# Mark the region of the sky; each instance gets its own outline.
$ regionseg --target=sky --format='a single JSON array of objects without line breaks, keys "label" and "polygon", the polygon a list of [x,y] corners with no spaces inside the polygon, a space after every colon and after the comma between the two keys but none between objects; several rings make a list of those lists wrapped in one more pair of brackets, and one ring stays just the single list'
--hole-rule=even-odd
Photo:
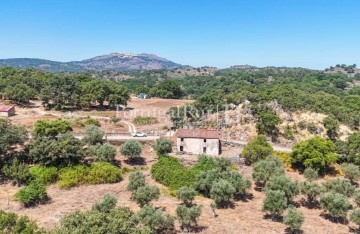
[{"label": "sky", "polygon": [[38,58],[60,61],[70,61],[87,59],[96,56],[113,52],[150,53],[184,65],[199,66],[212,66],[223,68],[233,65],[248,64],[258,66],[285,66],[321,69],[338,64],[360,64],[360,0],[240,0],[236,1],[222,0],[109,0],[2,0],[0,6],[0,59],[21,57]]}]

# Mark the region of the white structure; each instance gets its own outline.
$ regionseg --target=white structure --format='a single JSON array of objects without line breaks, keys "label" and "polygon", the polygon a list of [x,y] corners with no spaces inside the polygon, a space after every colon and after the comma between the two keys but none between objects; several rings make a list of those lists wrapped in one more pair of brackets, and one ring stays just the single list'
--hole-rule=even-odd
[{"label": "white structure", "polygon": [[182,152],[196,154],[205,154],[214,156],[218,156],[220,153],[220,145],[219,134],[217,130],[193,129],[180,129],[177,134],[177,151]]}]

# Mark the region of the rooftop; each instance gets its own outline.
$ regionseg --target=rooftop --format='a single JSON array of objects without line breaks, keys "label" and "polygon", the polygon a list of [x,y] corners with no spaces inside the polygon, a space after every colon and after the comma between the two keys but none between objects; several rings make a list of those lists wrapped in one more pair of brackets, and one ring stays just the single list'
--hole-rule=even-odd
[{"label": "rooftop", "polygon": [[197,129],[179,129],[177,135],[177,137],[182,138],[193,138],[210,139],[219,139],[219,132],[216,130]]},{"label": "rooftop", "polygon": [[7,112],[15,106],[13,106],[11,104],[11,106],[0,105],[0,112]]}]

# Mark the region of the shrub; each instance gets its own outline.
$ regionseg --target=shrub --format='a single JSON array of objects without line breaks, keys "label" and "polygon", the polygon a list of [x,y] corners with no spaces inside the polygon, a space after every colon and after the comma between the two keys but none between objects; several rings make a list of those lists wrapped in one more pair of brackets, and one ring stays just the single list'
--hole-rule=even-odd
[{"label": "shrub", "polygon": [[100,163],[95,163],[91,164],[89,171],[86,178],[87,183],[92,184],[114,183],[118,182],[122,180],[122,171],[118,168],[112,164],[103,162],[98,162]]},{"label": "shrub", "polygon": [[276,215],[280,215],[287,207],[287,198],[285,193],[283,192],[285,191],[273,190],[268,190],[267,189],[265,198],[263,202],[263,211],[267,211],[271,213],[272,219],[274,219]]},{"label": "shrub", "polygon": [[120,149],[121,154],[125,156],[130,158],[130,160],[134,159],[135,158],[140,157],[142,151],[142,147],[140,143],[138,141],[134,140],[129,140],[122,145]]},{"label": "shrub", "polygon": [[7,178],[14,181],[17,186],[18,186],[29,183],[29,182],[31,179],[31,175],[29,171],[29,169],[24,163],[20,163],[16,158],[12,161],[11,165],[5,165],[2,169],[2,171]]},{"label": "shrub", "polygon": [[349,202],[347,197],[342,194],[333,192],[321,196],[320,200],[320,204],[324,211],[329,213],[332,217],[336,218],[345,217],[348,211],[351,207],[351,205]]},{"label": "shrub", "polygon": [[197,172],[191,169],[187,169],[180,163],[178,159],[168,156],[162,156],[156,163],[152,165],[151,170],[152,175],[155,180],[170,188],[176,190],[183,186],[190,186],[194,184]]},{"label": "shrub", "polygon": [[46,189],[45,185],[39,181],[35,180],[34,180],[28,185],[21,189],[15,194],[16,198],[26,206],[34,205],[40,203],[44,202],[47,198]]},{"label": "shrub", "polygon": [[294,207],[292,207],[287,210],[287,214],[285,215],[283,220],[284,224],[288,226],[293,232],[299,230],[304,221],[304,216],[302,212]]},{"label": "shrub", "polygon": [[333,179],[325,181],[323,184],[327,192],[334,192],[342,194],[348,197],[350,197],[352,196],[354,192],[356,187],[349,182],[349,181],[337,178],[335,179]]},{"label": "shrub", "polygon": [[358,190],[355,190],[354,194],[353,197],[354,195],[354,200],[359,207],[360,205],[360,190],[356,189]]},{"label": "shrub", "polygon": [[103,201],[98,201],[94,203],[92,207],[92,211],[102,212],[105,213],[109,213],[111,210],[115,208],[117,202],[117,198],[114,195],[110,194],[106,194],[102,200]]},{"label": "shrub", "polygon": [[213,183],[211,187],[210,194],[210,196],[214,201],[217,207],[227,207],[233,198],[236,191],[232,184],[226,180],[222,179],[218,181]]},{"label": "shrub", "polygon": [[176,215],[179,222],[181,226],[181,229],[186,233],[193,230],[191,229],[196,226],[197,226],[197,221],[201,214],[201,207],[196,205],[194,206],[188,207],[184,205],[178,205],[176,209]]},{"label": "shrub", "polygon": [[343,173],[344,173],[346,178],[347,178],[351,181],[358,180],[360,177],[360,171],[359,166],[358,166],[354,164],[348,163],[344,163],[341,168],[342,168]]},{"label": "shrub", "polygon": [[359,231],[360,229],[360,209],[355,209],[357,210],[352,211],[350,215],[350,220],[355,223],[355,224],[359,226],[358,229]]},{"label": "shrub", "polygon": [[82,140],[83,140],[83,142],[90,145],[94,145],[98,143],[102,143],[103,142],[103,138],[105,134],[98,126],[94,125],[87,125],[86,127],[84,136]]},{"label": "shrub", "polygon": [[310,167],[318,171],[324,170],[326,168],[337,161],[339,157],[339,155],[335,153],[335,144],[331,141],[323,139],[319,137],[315,137],[304,141],[297,144],[293,147],[292,157],[292,161],[293,165],[305,168]]},{"label": "shrub", "polygon": [[248,164],[251,164],[263,159],[264,159],[269,156],[273,153],[273,149],[271,145],[267,142],[266,137],[262,135],[258,135],[255,139],[249,142],[244,148],[242,152],[242,154]]},{"label": "shrub", "polygon": [[58,183],[60,187],[66,189],[84,184],[92,184],[111,183],[115,183],[121,181],[122,177],[122,173],[120,169],[113,165],[109,163],[94,163],[89,167],[81,165],[73,167],[64,168],[60,170],[59,175],[59,179]]},{"label": "shrub", "polygon": [[131,197],[131,200],[136,202],[137,203],[142,207],[145,205],[149,204],[151,200],[158,200],[160,195],[160,192],[158,188],[159,187],[146,185],[146,186],[141,187],[139,188],[134,192],[133,193]]},{"label": "shrub", "polygon": [[180,188],[179,188],[176,193],[177,198],[180,200],[184,203],[188,205],[190,205],[194,199],[196,192],[192,187],[184,186]]},{"label": "shrub", "polygon": [[82,165],[78,165],[78,166],[64,168],[59,171],[59,179],[58,183],[61,188],[65,188],[66,189],[80,185],[86,183],[86,177],[88,173],[88,169],[87,167]]},{"label": "shrub", "polygon": [[140,125],[151,125],[159,122],[158,121],[155,117],[148,117],[140,116],[136,116],[133,121],[135,124]]},{"label": "shrub", "polygon": [[268,190],[276,190],[283,191],[287,199],[288,203],[290,203],[295,195],[297,195],[299,192],[298,188],[297,183],[292,180],[288,177],[284,175],[280,176],[277,176],[271,177],[267,184],[266,185],[265,189]]},{"label": "shrub", "polygon": [[304,173],[304,177],[308,180],[311,181],[319,179],[318,178],[318,171],[310,167],[309,167],[305,169],[303,175]]},{"label": "shrub", "polygon": [[141,223],[155,233],[171,233],[174,229],[174,218],[168,214],[164,214],[163,210],[161,208],[157,209],[149,205],[144,205],[141,209],[138,214],[139,219]]},{"label": "shrub", "polygon": [[94,125],[98,127],[102,126],[101,125],[99,121],[100,120],[90,118],[88,119],[86,119],[84,123],[86,127],[87,126],[90,125]]},{"label": "shrub", "polygon": [[129,182],[127,188],[127,190],[134,192],[139,188],[145,186],[145,177],[141,172],[137,171],[130,174],[129,178]]},{"label": "shrub", "polygon": [[23,216],[18,216],[17,214],[9,212],[9,213],[0,210],[0,233],[9,233],[30,234],[37,233],[41,233],[37,226],[35,222],[30,221],[27,217]]},{"label": "shrub", "polygon": [[56,120],[38,120],[34,125],[33,132],[33,136],[36,138],[46,137],[50,137],[54,138],[60,134],[63,134],[72,130],[70,122],[67,121],[62,119],[58,119]]},{"label": "shrub", "polygon": [[170,140],[161,138],[156,141],[156,143],[153,148],[154,148],[158,156],[159,155],[165,155],[172,152],[173,142]]},{"label": "shrub", "polygon": [[300,187],[300,189],[301,193],[307,196],[307,200],[309,204],[313,204],[316,200],[319,195],[324,191],[323,187],[317,184],[318,183],[308,182],[304,182]]},{"label": "shrub", "polygon": [[31,175],[44,184],[50,184],[56,182],[58,178],[58,169],[55,167],[46,167],[38,165],[34,166],[29,169]]},{"label": "shrub", "polygon": [[331,117],[327,117],[323,119],[323,124],[326,130],[328,138],[334,141],[336,140],[336,139],[339,135],[339,121]]},{"label": "shrub", "polygon": [[88,148],[87,153],[88,155],[94,159],[94,161],[99,162],[108,162],[113,161],[116,155],[116,148],[112,145],[108,143],[104,143],[106,144],[100,144],[92,145]]},{"label": "shrub", "polygon": [[267,181],[273,176],[279,176],[284,174],[285,172],[280,161],[277,159],[273,158],[269,158],[269,159],[259,161],[253,165],[253,171],[252,176],[255,181],[255,182],[260,183],[266,184]]}]

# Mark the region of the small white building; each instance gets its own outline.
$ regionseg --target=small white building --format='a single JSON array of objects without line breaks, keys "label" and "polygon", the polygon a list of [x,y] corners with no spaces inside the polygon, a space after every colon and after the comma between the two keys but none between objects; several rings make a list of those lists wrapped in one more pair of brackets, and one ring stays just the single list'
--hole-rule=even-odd
[{"label": "small white building", "polygon": [[10,106],[0,105],[0,116],[3,117],[7,117],[14,116],[15,114],[15,106]]},{"label": "small white building", "polygon": [[217,156],[220,154],[220,146],[219,133],[217,130],[195,129],[179,129],[177,136],[177,151],[182,152],[194,154],[204,154],[208,155]]}]

